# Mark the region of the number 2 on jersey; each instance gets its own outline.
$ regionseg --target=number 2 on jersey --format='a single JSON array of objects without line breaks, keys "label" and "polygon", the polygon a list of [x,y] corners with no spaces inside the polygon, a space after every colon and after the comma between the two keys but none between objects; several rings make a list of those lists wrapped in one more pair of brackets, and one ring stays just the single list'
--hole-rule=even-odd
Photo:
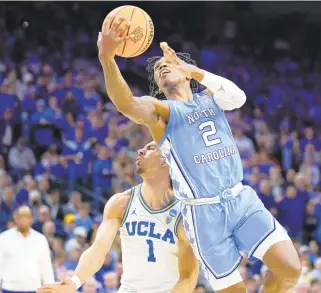
[{"label": "number 2 on jersey", "polygon": [[220,138],[213,139],[209,139],[209,137],[216,134],[217,132],[216,126],[214,121],[210,120],[211,121],[206,121],[201,123],[199,126],[199,130],[201,131],[205,128],[209,128],[209,130],[205,131],[202,135],[203,140],[206,146],[207,147],[219,144],[222,142]]},{"label": "number 2 on jersey", "polygon": [[154,244],[152,240],[147,239],[146,241],[149,247],[149,252],[148,259],[147,257],[148,262],[156,262],[156,259],[154,253]]}]

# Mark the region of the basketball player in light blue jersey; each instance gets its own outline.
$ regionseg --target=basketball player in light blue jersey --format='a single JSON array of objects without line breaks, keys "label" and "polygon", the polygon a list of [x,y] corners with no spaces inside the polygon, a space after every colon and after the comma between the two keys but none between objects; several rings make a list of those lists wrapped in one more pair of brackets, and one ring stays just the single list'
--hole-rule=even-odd
[{"label": "basketball player in light blue jersey", "polygon": [[180,203],[174,196],[167,163],[156,143],[152,141],[139,151],[136,162],[137,172],[143,179],[143,183],[131,189],[113,196],[107,203],[104,210],[104,217],[97,232],[94,242],[81,256],[73,277],[54,284],[49,284],[39,289],[36,293],[75,293],[78,288],[98,271],[102,265],[114,241],[118,230],[120,231],[123,269],[123,274],[121,280],[121,286],[118,293],[192,293],[196,285],[198,274],[199,266],[189,242],[184,232],[180,210]]},{"label": "basketball player in light blue jersey", "polygon": [[[215,291],[221,293],[245,293],[245,286],[237,269],[242,259],[240,252],[245,252],[249,258],[261,259],[269,269],[265,279],[264,293],[285,293],[295,286],[301,271],[300,262],[296,251],[285,230],[265,208],[254,190],[247,186],[242,186],[243,172],[241,160],[229,125],[223,112],[240,108],[246,101],[245,93],[229,80],[199,69],[187,54],[177,54],[165,43],[160,43],[164,56],[150,59],[147,69],[149,74],[151,96],[138,98],[133,95],[121,74],[114,59],[117,47],[125,40],[130,41],[130,37],[120,37],[130,24],[126,19],[119,17],[110,28],[106,28],[98,37],[99,58],[104,72],[107,92],[110,98],[119,111],[136,123],[146,125],[154,139],[159,145],[170,167],[170,171],[176,198],[181,200],[184,228],[198,260],[207,278]],[[206,90],[198,94],[198,84],[205,86]]]}]

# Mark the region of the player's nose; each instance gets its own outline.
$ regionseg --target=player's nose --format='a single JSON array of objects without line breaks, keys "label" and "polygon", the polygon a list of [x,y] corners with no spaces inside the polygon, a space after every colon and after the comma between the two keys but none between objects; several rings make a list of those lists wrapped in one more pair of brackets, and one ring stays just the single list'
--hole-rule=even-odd
[{"label": "player's nose", "polygon": [[139,149],[138,151],[138,155],[143,156],[144,154],[144,150],[143,149]]}]

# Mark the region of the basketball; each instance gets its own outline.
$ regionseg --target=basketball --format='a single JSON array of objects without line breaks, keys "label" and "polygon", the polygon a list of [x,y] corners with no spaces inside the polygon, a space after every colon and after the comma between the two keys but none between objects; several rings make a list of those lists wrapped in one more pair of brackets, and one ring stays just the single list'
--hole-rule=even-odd
[{"label": "basketball", "polygon": [[114,20],[119,17],[124,17],[133,23],[125,33],[126,36],[133,35],[132,39],[127,40],[120,45],[116,52],[116,56],[126,57],[126,58],[138,56],[145,52],[150,46],[154,37],[154,25],[149,15],[145,11],[138,7],[128,5],[117,8],[111,11],[106,17],[103,23],[102,28],[102,33],[105,27],[110,28]]}]

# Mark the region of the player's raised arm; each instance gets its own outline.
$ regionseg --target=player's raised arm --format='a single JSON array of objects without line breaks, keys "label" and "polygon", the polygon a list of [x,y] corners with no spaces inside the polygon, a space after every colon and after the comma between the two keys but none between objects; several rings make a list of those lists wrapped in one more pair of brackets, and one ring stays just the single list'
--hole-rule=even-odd
[{"label": "player's raised arm", "polygon": [[165,58],[177,60],[180,64],[181,70],[185,73],[188,78],[191,78],[197,81],[206,87],[212,94],[215,101],[219,107],[223,110],[232,110],[242,107],[246,101],[246,96],[243,90],[242,90],[235,84],[231,81],[225,78],[211,73],[201,69],[191,64],[187,64],[183,62],[177,58],[175,51],[167,45],[164,41],[161,45],[161,49],[163,50]]},{"label": "player's raised arm", "polygon": [[186,236],[183,228],[182,221],[181,221],[178,227],[178,250],[179,272],[179,279],[177,283],[172,290],[171,293],[193,293],[197,282],[199,269],[199,265],[196,258],[194,254],[191,246]]},{"label": "player's raised arm", "polygon": [[73,277],[70,279],[65,279],[58,283],[45,285],[44,287],[37,290],[37,293],[74,293],[78,288],[98,271],[103,264],[107,254],[109,252],[122,221],[123,214],[126,208],[128,200],[131,192],[127,191],[126,192],[114,195],[108,202],[105,207],[103,220],[98,229],[94,242],[81,256]]},{"label": "player's raised arm", "polygon": [[157,100],[151,97],[135,98],[123,77],[114,59],[117,48],[121,43],[131,38],[129,37],[120,37],[128,28],[130,24],[125,18],[120,17],[114,21],[111,28],[105,27],[103,32],[99,34],[98,42],[97,43],[99,51],[99,58],[104,72],[106,89],[109,97],[112,101],[118,110],[120,112],[138,124],[152,125],[157,120],[157,116],[161,115],[164,120],[168,119],[169,113],[169,109],[168,105]]}]

